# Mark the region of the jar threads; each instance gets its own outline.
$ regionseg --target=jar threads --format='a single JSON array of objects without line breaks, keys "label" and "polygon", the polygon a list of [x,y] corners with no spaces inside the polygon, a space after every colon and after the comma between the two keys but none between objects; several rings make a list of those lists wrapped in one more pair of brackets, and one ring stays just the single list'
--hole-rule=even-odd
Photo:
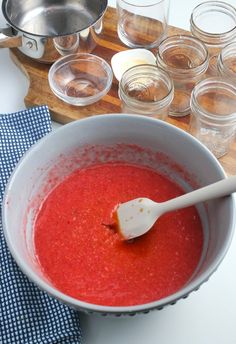
[{"label": "jar threads", "polygon": [[135,66],[127,70],[123,75],[119,84],[119,96],[122,102],[122,112],[127,113],[131,113],[142,114],[165,120],[169,112],[169,108],[172,101],[174,92],[173,87],[173,83],[169,76],[166,72],[154,65],[149,65],[146,64]]},{"label": "jar threads", "polygon": [[236,42],[232,43],[231,43],[223,48],[218,58],[218,70],[220,75],[231,79],[232,81],[236,83]]},{"label": "jar threads", "polygon": [[208,50],[210,58],[209,69],[209,73],[212,75],[217,75],[217,58],[222,48],[231,42],[236,39],[236,8],[224,2],[220,1],[207,1],[200,4],[193,9],[190,20],[190,28],[192,35],[202,41],[206,46]]},{"label": "jar threads", "polygon": [[166,71],[173,80],[175,89],[174,98],[170,108],[170,116],[180,117],[190,114],[190,100],[191,92],[197,82],[201,80],[208,67],[208,53],[204,44],[196,38],[189,35],[174,35],[165,39],[159,46],[157,54],[157,65]]},{"label": "jar threads", "polygon": [[209,148],[217,158],[227,154],[231,143],[235,137],[236,121],[236,85],[221,77],[213,77],[200,81],[195,87],[192,92],[190,104],[191,108],[190,133],[193,135]]}]

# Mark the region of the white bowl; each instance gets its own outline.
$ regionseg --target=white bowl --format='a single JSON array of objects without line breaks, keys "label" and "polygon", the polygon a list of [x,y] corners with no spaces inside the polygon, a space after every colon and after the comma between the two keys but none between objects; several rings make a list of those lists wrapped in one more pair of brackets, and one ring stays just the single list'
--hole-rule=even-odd
[{"label": "white bowl", "polygon": [[128,69],[137,65],[143,64],[147,64],[156,65],[156,59],[153,53],[147,49],[143,49],[139,48],[140,49],[131,49],[119,52],[112,56],[111,63],[114,75],[118,81],[120,81],[122,77],[122,76]]},{"label": "white bowl", "polygon": [[[172,304],[181,298],[185,297],[207,280],[216,269],[224,257],[230,244],[234,229],[234,220],[235,208],[234,201],[232,196],[208,202],[197,209],[202,220],[204,235],[204,247],[202,257],[197,270],[187,284],[177,292],[162,299],[149,303],[135,306],[121,307],[102,306],[84,302],[68,296],[56,289],[43,275],[35,258],[33,242],[34,217],[41,201],[55,184],[81,165],[81,160],[77,158],[84,147],[91,147],[91,153],[99,147],[112,146],[121,143],[140,146],[169,157],[158,161],[158,168],[173,178],[186,189],[192,189],[192,182],[199,187],[224,178],[225,174],[221,166],[212,153],[193,137],[181,130],[165,122],[143,116],[114,114],[97,116],[74,122],[64,126],[48,135],[41,140],[28,151],[18,164],[13,173],[6,188],[2,209],[4,233],[10,250],[17,263],[24,273],[42,289],[54,297],[76,309],[92,313],[97,312],[105,314],[134,314],[138,312],[146,312],[152,309],[162,309],[165,305]],[[46,183],[52,170],[58,175],[50,183]],[[124,161],[130,161],[132,155],[125,155],[120,158]],[[174,168],[176,162],[182,169]],[[63,158],[63,165],[57,163]],[[168,159],[172,160],[171,164],[167,163]]]}]

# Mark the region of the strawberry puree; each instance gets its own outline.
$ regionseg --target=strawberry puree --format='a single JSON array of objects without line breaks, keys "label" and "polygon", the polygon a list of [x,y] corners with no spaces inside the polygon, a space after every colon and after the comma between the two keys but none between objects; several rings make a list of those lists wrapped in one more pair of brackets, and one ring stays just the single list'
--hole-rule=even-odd
[{"label": "strawberry puree", "polygon": [[44,273],[54,286],[66,294],[78,299],[99,305],[118,306],[138,305],[160,299],[177,291],[187,282],[193,273],[200,259],[203,243],[203,233],[200,219],[194,206],[166,214],[161,217],[149,233],[130,242],[123,242],[119,234],[103,225],[112,222],[112,213],[116,204],[138,197],[147,197],[160,202],[180,195],[184,192],[174,183],[151,169],[139,166],[120,163],[107,163],[76,171],[55,188],[45,200],[38,214],[35,225],[35,248],[38,259]]}]

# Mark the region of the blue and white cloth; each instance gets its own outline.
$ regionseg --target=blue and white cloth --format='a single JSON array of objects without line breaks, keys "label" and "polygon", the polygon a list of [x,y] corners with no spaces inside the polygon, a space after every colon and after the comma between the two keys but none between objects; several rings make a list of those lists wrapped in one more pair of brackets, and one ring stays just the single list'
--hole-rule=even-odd
[{"label": "blue and white cloth", "polygon": [[[0,344],[76,344],[81,343],[81,334],[78,313],[68,308],[41,291],[32,283],[27,278],[19,269],[13,259],[8,249],[3,235],[1,219],[0,220],[0,329]],[[11,114],[0,115],[0,190],[1,208],[2,206],[2,198],[7,181],[17,162],[28,148],[51,130],[51,124],[50,115],[47,106],[42,106]]]}]

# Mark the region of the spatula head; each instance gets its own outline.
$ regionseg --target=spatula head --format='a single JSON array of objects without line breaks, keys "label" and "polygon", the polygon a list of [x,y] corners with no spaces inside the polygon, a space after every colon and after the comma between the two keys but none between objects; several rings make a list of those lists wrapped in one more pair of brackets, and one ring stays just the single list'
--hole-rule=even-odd
[{"label": "spatula head", "polygon": [[144,234],[152,227],[155,222],[157,218],[156,214],[154,210],[156,203],[147,198],[139,198],[120,204],[117,209],[117,219],[119,230],[121,234],[124,238],[128,240],[133,238],[138,237]]}]

